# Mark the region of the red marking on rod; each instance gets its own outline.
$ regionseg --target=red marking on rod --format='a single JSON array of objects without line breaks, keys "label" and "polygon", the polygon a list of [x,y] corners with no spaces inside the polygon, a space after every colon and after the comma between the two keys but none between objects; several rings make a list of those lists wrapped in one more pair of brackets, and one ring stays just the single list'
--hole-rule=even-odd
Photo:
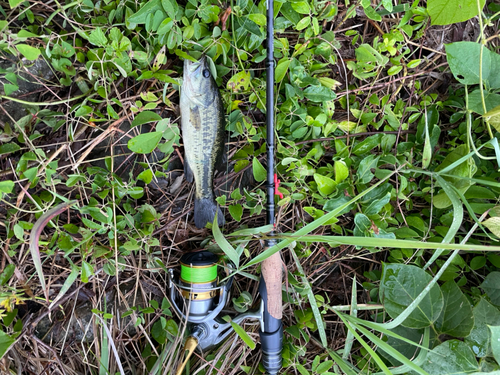
[{"label": "red marking on rod", "polygon": [[283,195],[278,189],[281,181],[278,178],[276,173],[275,172],[274,177],[275,189],[274,194],[279,196],[281,200],[282,198],[283,200]]}]

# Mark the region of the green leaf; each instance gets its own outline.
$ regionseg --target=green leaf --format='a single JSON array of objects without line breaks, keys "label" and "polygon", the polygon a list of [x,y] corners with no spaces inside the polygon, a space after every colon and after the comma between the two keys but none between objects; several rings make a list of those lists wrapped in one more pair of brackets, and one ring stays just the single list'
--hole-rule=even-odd
[{"label": "green leaf", "polygon": [[149,14],[153,14],[158,10],[162,10],[161,0],[150,0],[152,1],[147,1],[143,7],[136,13],[130,16],[127,20],[129,23],[136,24],[142,24],[146,23],[146,19]]},{"label": "green leaf", "polygon": [[35,60],[39,57],[40,53],[41,53],[39,49],[25,44],[17,44],[16,47],[21,54],[27,59],[31,61]]},{"label": "green leaf", "polygon": [[[411,344],[407,342],[396,338],[392,336],[386,335],[387,339],[387,343],[390,348],[394,349],[402,355],[409,359],[413,358],[418,350],[416,346]],[[399,326],[389,331],[410,340],[415,343],[418,343],[422,340],[423,330],[417,330],[408,328],[401,326]],[[396,366],[401,365],[402,362],[398,361],[386,352],[380,347],[381,354],[390,361],[392,365]]]},{"label": "green leaf", "polygon": [[100,27],[96,27],[91,33],[88,39],[91,44],[98,46],[103,47],[107,45],[108,41],[104,33]]},{"label": "green leaf", "polygon": [[302,16],[293,9],[291,5],[291,2],[285,1],[287,2],[284,2],[280,10],[284,17],[295,25],[302,19]]},{"label": "green leaf", "polygon": [[8,264],[0,275],[0,285],[3,286],[8,282],[14,273],[15,269],[15,265],[13,264]]},{"label": "green leaf", "polygon": [[[381,299],[388,314],[394,319],[406,309],[426,287],[433,278],[420,268],[412,265],[394,264],[384,264],[380,288],[380,293]],[[438,319],[444,304],[443,296],[438,285],[434,285],[420,303],[416,309],[414,309],[402,325],[409,328],[424,328],[431,325]]]},{"label": "green leaf", "polygon": [[280,62],[277,66],[275,72],[275,79],[277,83],[281,82],[285,76],[288,70],[291,61],[290,59]]},{"label": "green leaf", "polygon": [[2,358],[14,343],[16,340],[15,341],[15,336],[10,336],[8,335],[4,332],[0,330],[0,358]]},{"label": "green leaf", "polygon": [[238,253],[226,239],[221,232],[219,226],[218,228],[217,214],[216,214],[213,225],[212,230],[214,238],[217,243],[221,249],[226,255],[234,264],[238,269],[239,265],[239,257]]},{"label": "green leaf", "polygon": [[157,146],[162,137],[163,132],[151,132],[149,133],[144,133],[137,136],[129,140],[127,144],[128,148],[132,151],[141,154],[147,154],[152,152]]},{"label": "green leaf", "polygon": [[329,177],[325,176],[315,173],[313,176],[316,183],[317,183],[319,191],[326,196],[332,194],[335,190],[337,183]]},{"label": "green leaf", "polygon": [[253,340],[240,325],[230,320],[231,325],[234,330],[238,335],[245,343],[252,350],[254,350],[256,346],[255,342]]},{"label": "green leaf", "polygon": [[311,22],[311,18],[309,17],[305,17],[301,19],[296,26],[296,29],[299,31],[305,29]]},{"label": "green leaf", "polygon": [[309,14],[311,10],[311,9],[307,1],[295,1],[290,3],[292,7],[297,13],[302,14]]},{"label": "green leaf", "polygon": [[492,353],[498,364],[499,362],[500,364],[500,326],[489,326],[489,327],[491,334],[491,340]]},{"label": "green leaf", "polygon": [[498,217],[491,217],[484,221],[482,224],[489,229],[492,233],[498,237],[500,237],[500,217],[496,216]]},{"label": "green leaf", "polygon": [[[455,0],[451,1],[447,0],[427,0],[427,10],[431,18],[431,25],[449,25],[455,23],[460,23],[478,15],[478,7],[477,0]],[[479,0],[480,8],[484,8],[485,0]]]},{"label": "green leaf", "polygon": [[22,227],[18,224],[15,224],[13,228],[14,233],[17,239],[21,240],[21,242],[24,238],[24,231]]},{"label": "green leaf", "polygon": [[242,27],[252,34],[260,38],[261,36],[262,38],[262,33],[259,26],[254,22],[247,18],[243,23]]},{"label": "green leaf", "polygon": [[179,9],[179,8],[178,4],[176,0],[161,0],[161,4],[163,8],[167,14],[171,19],[175,19],[177,13]]},{"label": "green leaf", "polygon": [[389,203],[391,197],[391,193],[389,191],[386,195],[379,199],[376,199],[371,202],[367,208],[362,211],[367,215],[374,215],[378,214],[383,207],[388,203]]},{"label": "green leaf", "polygon": [[260,26],[266,26],[266,16],[263,14],[258,13],[256,14],[250,14],[249,13],[248,18]]},{"label": "green leaf", "polygon": [[82,282],[87,283],[89,280],[89,276],[94,275],[93,268],[88,262],[82,261],[81,278]]},{"label": "green leaf", "polygon": [[242,71],[232,76],[227,83],[227,89],[233,92],[239,92],[248,90],[250,83],[251,77],[250,72],[244,71]]},{"label": "green leaf", "polygon": [[374,176],[370,169],[376,168],[378,164],[379,157],[372,154],[368,155],[370,156],[364,158],[360,163],[357,171],[358,183],[365,184],[371,181]]},{"label": "green leaf", "polygon": [[238,204],[234,205],[230,205],[229,207],[229,211],[234,220],[239,221],[237,222],[241,221],[242,216],[243,212],[243,208],[241,204]]},{"label": "green leaf", "polygon": [[13,9],[23,2],[24,1],[26,0],[9,0],[9,4],[11,8],[12,9]]},{"label": "green leaf", "polygon": [[8,144],[4,144],[0,145],[0,155],[5,154],[11,153],[20,150],[20,146],[14,143],[6,143]]},{"label": "green leaf", "polygon": [[477,270],[485,266],[487,261],[485,256],[476,256],[471,260],[470,264],[470,268],[473,270]]},{"label": "green leaf", "polygon": [[136,115],[131,125],[133,127],[147,123],[161,120],[162,118],[157,114],[153,112],[149,111],[143,111]]},{"label": "green leaf", "polygon": [[161,344],[164,344],[167,338],[167,334],[166,327],[167,320],[163,317],[159,317],[161,318],[155,322],[152,327],[151,332],[152,337]]},{"label": "green leaf", "polygon": [[19,89],[19,86],[15,84],[10,84],[4,83],[3,86],[5,94],[6,95],[8,96]]},{"label": "green leaf", "polygon": [[71,272],[64,282],[64,283],[58,294],[51,304],[50,307],[52,307],[56,305],[58,300],[63,297],[75,281],[77,278],[79,274],[79,270],[77,266],[73,266]]},{"label": "green leaf", "polygon": [[254,157],[252,161],[252,166],[254,179],[258,182],[261,182],[267,179],[267,172],[258,159]]},{"label": "green leaf", "polygon": [[33,167],[28,169],[23,173],[23,174],[26,179],[27,177],[29,181],[33,182],[35,179],[37,175],[38,171],[38,167]]},{"label": "green leaf", "polygon": [[483,282],[479,287],[484,290],[486,294],[490,299],[491,303],[497,306],[500,306],[500,272],[495,271],[488,274]]},{"label": "green leaf", "polygon": [[334,163],[335,179],[335,183],[339,183],[343,181],[348,178],[349,174],[349,170],[345,162],[344,161],[336,160]]},{"label": "green leaf", "polygon": [[435,348],[427,354],[424,364],[421,367],[430,374],[435,375],[464,375],[479,370],[479,366],[474,354],[466,344],[458,340],[448,340]]},{"label": "green leaf", "polygon": [[371,7],[370,0],[362,0],[361,3],[362,6],[366,16],[370,19],[379,22],[382,20],[382,17]]},{"label": "green leaf", "polygon": [[469,335],[474,325],[473,310],[469,301],[454,281],[447,281],[441,288],[444,300],[444,307],[440,315],[435,324],[435,326],[439,334],[446,334],[452,336],[461,338]]},{"label": "green leaf", "polygon": [[469,346],[477,357],[484,357],[488,355],[490,351],[490,333],[487,326],[489,325],[496,326],[500,326],[500,311],[483,298],[482,297],[473,309],[474,325],[470,333],[464,340]]},{"label": "green leaf", "polygon": [[381,134],[377,134],[366,138],[366,139],[361,142],[355,145],[352,151],[355,155],[362,155],[367,153],[373,149],[374,148],[380,145],[380,140],[382,136]]},{"label": "green leaf", "polygon": [[[475,84],[479,84],[479,74],[481,47],[480,43],[470,42],[457,42],[445,45],[447,60],[451,70],[454,76],[460,83],[470,85]],[[500,76],[497,74],[500,69],[500,55],[491,51],[487,48],[483,46],[482,67],[482,79],[488,81],[491,88],[500,88]]]},{"label": "green leaf", "polygon": [[321,85],[317,85],[319,86],[310,86],[306,88],[303,92],[305,97],[311,101],[314,102],[320,102],[332,100],[336,98],[336,94],[330,89]]},{"label": "green leaf", "polygon": [[153,178],[153,174],[151,170],[152,169],[148,169],[143,171],[137,176],[137,179],[142,181],[146,184],[152,183],[151,182]]},{"label": "green leaf", "polygon": [[332,360],[328,360],[319,364],[315,371],[316,373],[320,374],[324,373],[330,369],[333,365],[333,361]]}]

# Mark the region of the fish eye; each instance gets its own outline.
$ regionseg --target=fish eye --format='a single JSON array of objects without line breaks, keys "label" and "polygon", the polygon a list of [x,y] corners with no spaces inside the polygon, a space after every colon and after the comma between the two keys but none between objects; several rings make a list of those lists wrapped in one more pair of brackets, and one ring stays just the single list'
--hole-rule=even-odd
[{"label": "fish eye", "polygon": [[205,78],[209,78],[210,74],[209,70],[208,69],[204,69],[203,71],[203,75]]}]

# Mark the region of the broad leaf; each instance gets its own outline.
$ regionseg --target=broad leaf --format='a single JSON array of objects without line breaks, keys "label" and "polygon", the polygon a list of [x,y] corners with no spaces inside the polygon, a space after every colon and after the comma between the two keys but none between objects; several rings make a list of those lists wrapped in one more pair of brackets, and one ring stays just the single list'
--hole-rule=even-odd
[{"label": "broad leaf", "polygon": [[486,227],[494,234],[498,237],[500,237],[500,217],[491,217],[483,222],[482,224]]},{"label": "broad leaf", "polygon": [[474,325],[474,321],[473,317],[472,308],[469,301],[454,281],[449,281],[440,287],[444,298],[444,307],[438,319],[434,325],[440,334],[445,334],[456,337],[465,337],[470,333]]},{"label": "broad leaf", "polygon": [[163,132],[152,132],[148,133],[141,134],[129,140],[127,144],[129,149],[134,152],[141,154],[145,154],[150,153],[155,149],[162,137]]},{"label": "broad leaf", "polygon": [[21,147],[18,145],[14,143],[8,143],[0,145],[0,155],[14,152],[19,151]]},{"label": "broad leaf", "polygon": [[158,10],[162,10],[161,0],[153,0],[151,1],[145,2],[145,5],[136,13],[129,17],[128,17],[127,21],[130,23],[137,24],[141,24],[146,23],[146,19],[149,14],[153,14]]},{"label": "broad leaf", "polygon": [[489,327],[491,334],[491,341],[492,351],[493,355],[498,363],[500,363],[500,326],[489,326]]},{"label": "broad leaf", "polygon": [[254,157],[252,163],[253,171],[253,175],[255,179],[257,182],[261,182],[265,180],[267,176],[267,172],[258,159]]},{"label": "broad leaf", "polygon": [[318,189],[321,193],[327,196],[333,193],[335,190],[337,184],[334,180],[326,176],[320,175],[322,174],[315,173],[313,176],[316,183],[317,183]]},{"label": "broad leaf", "polygon": [[332,100],[336,98],[336,94],[330,89],[321,85],[317,85],[319,86],[311,86],[307,87],[304,91],[304,96],[308,99],[313,102],[320,102]]},{"label": "broad leaf", "polygon": [[[399,264],[384,264],[380,288],[381,299],[388,314],[394,319],[409,306],[431,281],[432,277],[420,268],[415,266]],[[443,296],[439,286],[433,285],[431,289],[417,307],[401,325],[410,328],[424,328],[432,324],[438,319],[444,304]]]},{"label": "broad leaf", "polygon": [[9,349],[14,342],[16,341],[14,337],[9,336],[9,335],[2,331],[0,331],[0,358],[2,358]]},{"label": "broad leaf", "polygon": [[[448,62],[451,70],[456,79],[463,84],[471,85],[474,84],[479,84],[479,72],[481,49],[481,44],[473,42],[455,42],[445,46]],[[500,76],[498,72],[500,68],[500,55],[491,51],[487,48],[483,46],[482,67],[482,79],[488,81],[491,88],[500,88]]]},{"label": "broad leaf", "polygon": [[448,340],[435,348],[427,354],[426,359],[422,367],[422,368],[430,374],[435,375],[464,375],[479,370],[479,366],[474,354],[466,344],[458,340]]},{"label": "broad leaf", "polygon": [[[482,284],[480,286],[485,292],[490,299],[491,303],[497,306],[500,306],[500,272],[490,272],[486,277]],[[490,218],[493,219],[495,218]]]},{"label": "broad leaf", "polygon": [[137,114],[132,122],[131,126],[133,127],[147,123],[155,121],[158,121],[162,119],[159,115],[153,112],[149,111],[144,111],[138,114]]},{"label": "broad leaf", "polygon": [[[412,345],[404,341],[391,336],[387,336],[387,343],[390,347],[395,349],[404,356],[409,359],[413,358],[418,350],[418,348],[414,345]],[[399,326],[389,331],[394,333],[410,340],[418,344],[422,340],[423,330],[417,330],[408,328],[401,326]],[[397,366],[403,364],[397,360],[387,353],[380,348],[378,348],[377,352],[380,352],[392,365]]]},{"label": "broad leaf", "polygon": [[[477,0],[428,0],[427,5],[427,10],[431,18],[431,25],[449,25],[455,23],[460,23],[478,15],[478,9]],[[484,8],[485,0],[479,0],[480,8]]]},{"label": "broad leaf", "polygon": [[484,357],[488,355],[490,351],[489,347],[490,341],[490,333],[487,325],[500,326],[500,311],[483,298],[482,298],[477,305],[473,308],[474,326],[471,332],[464,340],[469,346],[477,357]]},{"label": "broad leaf", "polygon": [[41,53],[39,49],[25,44],[17,44],[16,47],[21,54],[28,60],[32,61],[37,59]]}]

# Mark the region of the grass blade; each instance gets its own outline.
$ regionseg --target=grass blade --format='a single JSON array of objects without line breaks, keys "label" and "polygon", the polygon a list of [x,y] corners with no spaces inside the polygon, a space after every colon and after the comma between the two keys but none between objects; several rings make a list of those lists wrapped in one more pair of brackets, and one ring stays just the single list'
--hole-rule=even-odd
[{"label": "grass blade", "polygon": [[[436,180],[444,190],[448,197],[451,201],[453,206],[453,219],[449,229],[445,237],[443,238],[442,243],[450,243],[455,237],[463,221],[463,207],[458,196],[447,181],[439,175],[435,175]],[[424,270],[428,268],[442,253],[446,249],[440,248],[435,252],[423,268]]]},{"label": "grass blade", "polygon": [[[407,366],[412,370],[422,375],[429,375],[429,374],[407,358],[371,332],[362,326],[352,322],[349,323],[353,326],[353,330],[357,329],[358,330],[373,343],[397,360],[401,362]],[[346,321],[344,314],[340,313],[338,314],[343,316],[340,318]]]},{"label": "grass blade", "polygon": [[72,270],[70,274],[64,283],[58,294],[54,300],[52,302],[49,307],[49,309],[52,309],[56,304],[64,295],[68,290],[74,282],[78,276],[80,272],[78,268],[74,265],[72,265]]},{"label": "grass blade", "polygon": [[49,301],[48,292],[45,281],[43,271],[39,248],[39,239],[42,232],[45,227],[50,220],[54,217],[58,215],[68,208],[76,202],[74,199],[73,201],[65,202],[58,205],[40,216],[33,226],[30,236],[29,248],[40,282],[43,291],[47,302]]},{"label": "grass blade", "polygon": [[239,256],[236,250],[232,246],[226,239],[220,230],[217,220],[217,215],[216,213],[214,220],[212,228],[213,235],[216,242],[223,251],[234,264],[238,269],[239,265]]},{"label": "grass blade", "polygon": [[[357,295],[356,280],[356,276],[354,276],[352,288],[351,303],[350,315],[354,317],[357,317]],[[354,336],[350,330],[349,330],[347,334],[345,343],[344,352],[342,358],[345,360],[347,360],[351,351],[353,344],[354,340]]]},{"label": "grass blade", "polygon": [[294,250],[289,251],[292,255],[296,264],[298,271],[300,272],[303,283],[307,286],[307,294],[309,302],[311,306],[312,311],[317,324],[320,337],[322,345],[326,348],[328,346],[327,343],[326,334],[324,326],[322,317],[317,304],[314,294],[313,294],[311,286],[307,277],[303,276],[305,274],[303,269],[297,256]]}]

